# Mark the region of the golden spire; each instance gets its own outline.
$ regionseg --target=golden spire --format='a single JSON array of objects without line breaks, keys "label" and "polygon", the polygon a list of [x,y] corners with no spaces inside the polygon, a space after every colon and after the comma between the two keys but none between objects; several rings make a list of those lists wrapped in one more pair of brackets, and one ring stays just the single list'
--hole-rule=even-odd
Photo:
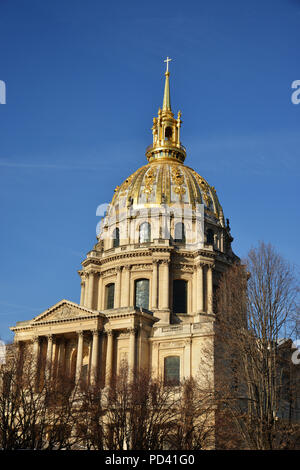
[{"label": "golden spire", "polygon": [[167,59],[163,61],[166,62],[165,83],[164,94],[162,111],[171,111],[170,95],[169,76],[170,75],[169,70],[169,63],[172,59],[171,60],[168,56]]},{"label": "golden spire", "polygon": [[146,156],[149,162],[155,162],[168,159],[174,161],[182,163],[184,162],[186,155],[186,150],[180,141],[181,113],[179,110],[177,119],[174,118],[174,115],[171,109],[169,79],[169,63],[172,59],[168,57],[164,62],[166,62],[165,83],[163,103],[162,109],[159,108],[158,112],[158,116],[153,119],[152,133],[153,135],[153,141],[152,145],[148,146],[146,150]]}]

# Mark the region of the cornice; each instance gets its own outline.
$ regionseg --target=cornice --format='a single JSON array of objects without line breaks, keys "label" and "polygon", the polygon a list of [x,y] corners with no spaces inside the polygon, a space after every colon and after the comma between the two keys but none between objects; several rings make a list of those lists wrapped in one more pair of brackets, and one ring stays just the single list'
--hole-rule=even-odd
[{"label": "cornice", "polygon": [[[172,253],[174,254],[174,259],[190,259],[191,261],[198,257],[204,258],[208,262],[214,262],[223,263],[230,266],[234,260],[233,257],[221,252],[203,250],[187,251],[189,250],[179,252],[174,250],[174,247],[153,247],[142,251],[132,251],[115,253],[101,259],[93,257],[86,258],[81,265],[85,268],[92,266],[97,267],[94,271],[94,273],[101,273],[101,268],[111,263],[148,257],[150,258],[154,255],[163,253],[168,254],[173,258]],[[79,270],[78,273],[82,277],[89,273],[89,271]],[[120,268],[123,267],[119,265]]]}]

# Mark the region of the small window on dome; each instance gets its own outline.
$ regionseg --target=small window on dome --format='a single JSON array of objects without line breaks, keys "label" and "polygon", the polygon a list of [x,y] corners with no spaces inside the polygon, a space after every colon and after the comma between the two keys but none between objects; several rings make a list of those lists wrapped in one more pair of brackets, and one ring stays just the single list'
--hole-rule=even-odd
[{"label": "small window on dome", "polygon": [[177,224],[176,222],[174,233],[174,241],[178,243],[185,243],[186,238],[185,235],[185,228],[184,223],[178,222]]},{"label": "small window on dome", "polygon": [[171,140],[172,138],[172,129],[171,127],[167,127],[165,130],[165,140]]},{"label": "small window on dome", "polygon": [[113,232],[113,245],[114,249],[115,247],[119,247],[120,243],[120,237],[119,228],[115,228],[115,230]]},{"label": "small window on dome", "polygon": [[151,227],[149,223],[147,222],[145,222],[141,224],[139,228],[139,242],[142,243],[150,242],[151,240]]}]

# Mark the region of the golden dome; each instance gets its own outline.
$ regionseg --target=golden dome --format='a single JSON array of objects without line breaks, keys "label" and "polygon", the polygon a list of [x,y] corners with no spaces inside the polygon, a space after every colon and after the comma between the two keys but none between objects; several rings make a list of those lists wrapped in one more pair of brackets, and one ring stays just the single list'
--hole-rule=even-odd
[{"label": "golden dome", "polygon": [[171,109],[168,61],[165,76],[165,83],[163,103],[162,109],[158,109],[158,117],[154,118],[152,130],[153,136],[153,143],[146,150],[146,156],[149,163],[140,168],[125,180],[121,185],[117,187],[111,204],[112,208],[124,207],[124,200],[129,205],[151,207],[159,206],[163,204],[174,205],[189,205],[191,209],[195,210],[197,204],[204,204],[204,213],[212,222],[219,223],[224,227],[224,220],[222,208],[218,200],[214,187],[209,185],[206,180],[195,171],[183,163],[186,157],[186,151],[180,140],[181,114],[180,110],[176,120]]},{"label": "golden dome", "polygon": [[125,180],[121,185],[116,188],[112,202],[112,206],[119,205],[122,200],[126,199],[128,203],[137,206],[154,207],[162,204],[175,205],[189,204],[192,209],[196,209],[196,204],[204,204],[205,215],[218,221],[224,226],[224,220],[222,208],[220,204],[214,187],[209,185],[206,180],[195,171],[189,167],[181,163],[175,162],[170,159],[152,162],[140,168]]}]

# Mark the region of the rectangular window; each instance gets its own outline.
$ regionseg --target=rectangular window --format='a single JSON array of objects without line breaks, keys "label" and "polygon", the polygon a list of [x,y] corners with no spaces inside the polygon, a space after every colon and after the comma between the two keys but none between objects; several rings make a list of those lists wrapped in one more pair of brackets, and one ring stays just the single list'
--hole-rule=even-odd
[{"label": "rectangular window", "polygon": [[114,296],[115,284],[110,284],[106,286],[106,307],[107,309],[111,309],[114,308]]},{"label": "rectangular window", "polygon": [[187,281],[183,280],[174,280],[173,283],[173,313],[187,313]]},{"label": "rectangular window", "polygon": [[164,380],[165,384],[172,385],[178,385],[180,382],[180,357],[178,356],[169,356],[165,358],[164,363]]}]

